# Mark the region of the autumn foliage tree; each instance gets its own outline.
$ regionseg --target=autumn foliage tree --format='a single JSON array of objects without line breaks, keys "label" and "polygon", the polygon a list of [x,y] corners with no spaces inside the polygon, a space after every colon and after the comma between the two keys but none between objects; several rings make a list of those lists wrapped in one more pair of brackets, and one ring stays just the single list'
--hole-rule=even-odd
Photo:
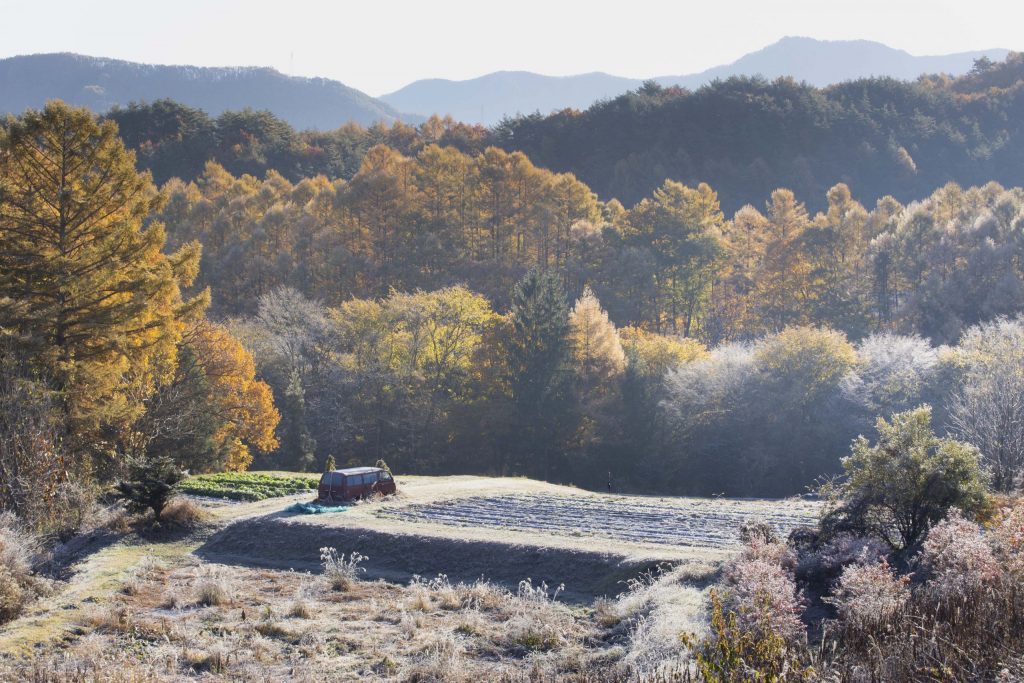
[{"label": "autumn foliage tree", "polygon": [[278,446],[275,430],[280,419],[269,386],[255,378],[255,365],[251,354],[223,326],[203,320],[195,323],[185,332],[178,356],[178,362],[172,380],[160,385],[148,402],[148,409],[135,427],[145,439],[144,450],[148,453],[169,456],[180,466],[194,471],[245,470],[252,461],[250,446],[262,452],[270,452]]},{"label": "autumn foliage tree", "polygon": [[35,362],[54,390],[66,420],[66,437],[79,452],[108,450],[110,446],[109,431],[123,429],[143,412],[145,399],[175,372],[177,349],[184,327],[200,315],[208,299],[204,292],[188,300],[180,293],[198,274],[199,244],[189,243],[172,255],[163,254],[164,230],[160,223],[143,224],[147,217],[164,203],[147,174],[136,172],[133,153],[126,151],[112,122],[99,124],[89,112],[52,101],[41,111],[29,111],[22,118],[9,120],[0,138],[0,326],[12,330],[32,351]]},{"label": "autumn foliage tree", "polygon": [[616,328],[602,308],[597,298],[587,286],[582,295],[576,302],[569,315],[569,341],[575,363],[576,370],[583,384],[588,387],[608,382],[621,374],[625,370],[626,358]]}]

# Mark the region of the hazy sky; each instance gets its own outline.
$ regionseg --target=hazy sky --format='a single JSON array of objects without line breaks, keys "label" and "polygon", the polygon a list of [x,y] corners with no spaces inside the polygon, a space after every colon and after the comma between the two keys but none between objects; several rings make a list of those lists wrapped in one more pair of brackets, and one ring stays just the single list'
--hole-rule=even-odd
[{"label": "hazy sky", "polygon": [[152,63],[206,65],[266,65],[291,74],[330,77],[377,96],[418,79],[432,77],[463,79],[502,69],[523,69],[557,76],[598,70],[634,78],[689,73],[730,61],[790,34],[826,39],[872,39],[921,55],[1000,47],[1024,50],[1021,28],[1024,0],[630,0],[623,2],[540,0],[434,0],[288,1],[244,0],[0,0],[0,57],[30,53],[66,51]]}]

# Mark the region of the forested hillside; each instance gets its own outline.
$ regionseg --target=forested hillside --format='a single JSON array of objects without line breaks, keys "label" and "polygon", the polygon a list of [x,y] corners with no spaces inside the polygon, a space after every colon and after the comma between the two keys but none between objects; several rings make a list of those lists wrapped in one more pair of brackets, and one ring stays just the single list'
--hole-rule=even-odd
[{"label": "forested hillside", "polygon": [[[581,112],[565,111],[545,117],[523,117],[503,123],[495,132],[503,147],[525,152],[539,165],[576,174],[602,196],[615,196],[628,203],[642,198],[667,177],[689,184],[708,182],[718,190],[727,209],[734,210],[783,185],[803,196],[821,198],[829,186],[844,181],[869,203],[889,193],[905,202],[949,181],[976,185],[992,180],[1012,184],[1019,181],[1019,160],[1024,157],[1024,87],[1024,56],[1012,53],[1004,63],[980,61],[972,73],[958,79],[927,76],[914,83],[885,79],[858,80],[820,89],[786,79],[771,81],[737,77],[692,91],[649,85]],[[813,209],[824,205],[813,198]]]},{"label": "forested hillside", "polygon": [[[648,197],[628,208],[613,200],[603,203],[576,177],[535,167],[525,155],[489,148],[475,156],[432,144],[411,158],[383,145],[370,149],[351,181],[313,177],[294,183],[272,171],[262,181],[250,176],[236,177],[212,162],[194,184],[173,180],[164,187],[169,203],[157,214],[175,245],[198,239],[204,246],[199,282],[214,289],[213,309],[223,316],[254,312],[260,297],[284,285],[333,306],[354,297],[382,297],[394,289],[405,292],[463,284],[487,297],[498,310],[508,310],[513,285],[531,267],[554,273],[572,298],[588,284],[617,323],[718,343],[750,339],[794,325],[827,325],[858,338],[875,331],[918,332],[938,342],[954,342],[968,325],[1024,309],[1019,232],[1021,192],[990,184],[967,191],[950,184],[905,206],[890,197],[866,207],[842,184],[831,187],[823,198],[802,197],[781,188],[727,217],[713,188],[666,181]],[[827,206],[823,212],[810,213],[803,202],[814,200]]]},{"label": "forested hillside", "polygon": [[[944,74],[960,76],[968,72],[976,59],[1003,60],[1008,51],[1000,49],[931,56],[915,56],[873,41],[859,40],[817,40],[805,37],[786,37],[762,49],[745,55],[734,62],[713,67],[701,72],[679,75],[649,74],[650,79],[665,87],[677,86],[694,90],[713,82],[737,76],[759,76],[772,80],[783,76],[821,87],[863,78],[884,77],[913,81],[923,74]],[[379,98],[401,111],[418,113],[426,117],[432,114],[449,114],[464,122],[497,125],[503,118],[536,112],[547,114],[568,108],[586,109],[598,101],[616,97],[643,84],[643,78],[625,78],[604,73],[547,76],[531,72],[499,71],[468,80],[426,79],[417,81]]]},{"label": "forested hillside", "polygon": [[[357,463],[383,457],[398,467],[433,472],[472,471],[514,473],[599,486],[609,471],[619,485],[679,492],[772,495],[796,493],[822,475],[835,473],[852,437],[869,430],[874,417],[927,402],[935,405],[940,428],[948,424],[965,387],[982,386],[993,369],[984,358],[984,345],[1012,346],[1021,326],[971,327],[1024,311],[1021,228],[1024,223],[1024,192],[991,184],[966,190],[951,184],[906,207],[889,197],[866,209],[842,184],[828,190],[825,211],[812,215],[789,189],[776,189],[762,204],[726,217],[709,185],[690,187],[670,181],[633,207],[601,202],[576,178],[535,167],[524,155],[490,148],[475,156],[432,145],[411,158],[381,145],[370,149],[352,180],[235,177],[212,163],[196,183],[170,182],[166,207],[158,215],[176,244],[196,240],[205,245],[199,284],[213,289],[213,309],[248,346],[282,410],[281,449],[260,462],[269,467],[312,468],[329,455]],[[934,344],[954,344],[971,328],[975,347],[937,349]]]},{"label": "forested hillside", "polygon": [[215,160],[233,174],[249,173],[261,178],[271,168],[294,183],[309,175],[352,179],[364,154],[377,143],[412,156],[431,143],[454,147],[473,155],[490,145],[525,153],[534,164],[559,172],[572,172],[605,201],[615,198],[629,205],[651,194],[667,177],[691,186],[706,182],[718,192],[723,208],[730,213],[749,203],[758,207],[776,187],[789,187],[814,211],[825,209],[827,189],[842,182],[864,203],[871,204],[888,194],[905,203],[924,196],[950,181],[966,186],[995,181],[1007,185],[1019,184],[1019,160],[1024,157],[1024,57],[1012,53],[1005,62],[980,61],[971,73],[959,78],[925,77],[914,83],[885,79],[864,79],[821,89],[784,79],[771,82],[747,77],[718,81],[693,92],[650,84],[582,112],[569,110],[547,116],[528,116],[506,121],[492,130],[435,117],[415,127],[399,123],[365,128],[351,124],[333,131],[299,132],[267,112],[228,112],[213,119],[204,112],[165,100],[110,112],[128,146],[138,151],[138,163],[162,183],[172,177],[195,180],[208,160]]},{"label": "forested hillside", "polygon": [[[2,3],[0,49],[29,56],[0,58],[0,683],[361,680],[413,683],[711,683],[1024,682],[1024,52],[964,50],[1019,41],[1019,27],[999,1],[873,4],[631,1],[612,13],[542,1],[501,5],[361,3],[133,3],[130,11],[96,11],[95,2]],[[383,91],[419,77],[514,68],[587,75],[558,80],[510,70],[463,82],[428,80],[378,100],[330,79],[292,78],[272,69],[168,66],[77,56],[70,49],[182,64],[288,63]],[[612,79],[594,69],[639,74],[728,59],[793,31],[897,41],[923,58],[870,41],[790,38],[694,76]]]}]

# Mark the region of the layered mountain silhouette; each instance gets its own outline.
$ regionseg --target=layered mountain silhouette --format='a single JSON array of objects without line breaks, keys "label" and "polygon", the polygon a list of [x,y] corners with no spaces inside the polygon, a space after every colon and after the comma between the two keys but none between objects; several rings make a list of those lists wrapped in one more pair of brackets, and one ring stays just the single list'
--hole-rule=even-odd
[{"label": "layered mountain silhouette", "polygon": [[[205,67],[152,65],[66,53],[19,56],[0,60],[0,113],[18,113],[54,98],[102,112],[131,103],[169,98],[215,115],[227,110],[253,109],[270,111],[299,129],[332,129],[350,121],[366,125],[380,121],[418,123],[431,114],[450,114],[459,121],[494,125],[507,116],[572,108],[584,109],[600,99],[613,97],[641,86],[644,79],[626,78],[599,72],[561,77],[546,76],[525,71],[501,71],[465,81],[430,79],[417,81],[378,99],[331,79],[292,77],[267,67]],[[871,41],[821,41],[809,38],[790,37],[724,65],[695,74],[652,77],[660,85],[694,89],[711,81],[736,75],[761,76],[770,79],[787,76],[819,86],[870,76],[888,76],[909,81],[925,73],[964,74],[980,56],[997,61],[1004,59],[1009,50],[996,49],[937,56],[917,56]]]},{"label": "layered mountain silhouette", "polygon": [[221,68],[151,65],[65,53],[21,56],[0,60],[0,112],[19,114],[27,108],[40,108],[48,99],[59,99],[100,112],[131,103],[169,98],[215,115],[227,110],[255,109],[268,110],[297,128],[334,129],[351,120],[366,126],[378,121],[389,122],[399,119],[412,123],[420,122],[422,117],[401,114],[391,106],[337,81],[321,78],[290,77],[270,68],[258,67]]},{"label": "layered mountain silhouette", "polygon": [[[995,61],[1004,59],[1009,50],[995,49],[936,56],[918,56],[871,41],[825,41],[800,37],[787,37],[761,50],[749,54],[730,64],[712,68],[696,74],[651,77],[662,86],[674,85],[694,89],[714,80],[737,76],[762,76],[771,80],[786,75],[819,87],[864,77],[887,76],[903,80],[912,80],[925,73],[944,73],[960,75],[970,70],[975,60],[984,56]],[[421,80],[379,98],[397,109],[427,116],[434,113],[451,115],[458,120],[493,125],[506,116],[539,112],[543,114],[566,108],[585,109],[597,100],[615,96],[640,86],[643,80],[596,73],[557,77],[519,71],[502,71],[463,81],[436,79]]]}]

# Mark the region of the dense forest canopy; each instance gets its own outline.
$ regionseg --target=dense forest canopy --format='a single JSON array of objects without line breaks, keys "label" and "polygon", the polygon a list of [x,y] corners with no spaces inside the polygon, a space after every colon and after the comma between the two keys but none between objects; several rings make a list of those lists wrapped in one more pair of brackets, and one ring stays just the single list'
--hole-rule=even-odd
[{"label": "dense forest canopy", "polygon": [[295,183],[309,175],[349,179],[357,172],[362,157],[374,144],[384,144],[412,156],[428,145],[454,146],[472,156],[489,145],[526,153],[535,164],[557,171],[573,173],[605,200],[616,197],[629,205],[644,198],[668,177],[692,186],[705,181],[719,192],[724,209],[731,212],[747,204],[759,204],[775,187],[788,187],[805,199],[812,210],[821,210],[828,187],[844,182],[867,204],[889,194],[904,202],[923,196],[949,181],[972,186],[994,181],[1013,186],[1019,182],[1017,163],[1024,154],[1022,138],[1024,58],[1014,52],[1003,62],[980,60],[972,72],[962,77],[926,76],[913,83],[875,77],[819,88],[785,79],[730,78],[691,91],[650,84],[582,111],[568,110],[547,116],[533,115],[507,120],[492,130],[435,117],[416,127],[399,123],[364,128],[353,124],[326,132],[299,132],[268,112],[228,112],[215,117],[167,100],[115,110],[107,115],[118,123],[127,145],[139,152],[139,163],[161,183],[173,177],[195,180],[208,160],[215,160],[232,173],[262,176],[271,168]]},{"label": "dense forest canopy", "polygon": [[[578,177],[538,167],[526,154],[488,144],[491,133],[437,118],[419,127],[346,128],[326,135],[337,146],[333,157],[267,114],[245,112],[208,119],[203,113],[164,102],[117,112],[102,122],[59,103],[5,124],[2,192],[5,271],[0,283],[0,326],[12,379],[0,401],[29,410],[38,438],[80,464],[77,476],[105,478],[147,462],[203,470],[260,466],[314,471],[326,461],[363,463],[381,458],[406,471],[520,474],[597,486],[611,473],[618,485],[677,492],[777,495],[799,492],[822,475],[835,474],[853,436],[870,430],[875,416],[933,403],[937,428],[986,444],[983,452],[1003,489],[1017,485],[1023,452],[996,436],[1005,424],[994,375],[1019,376],[1012,348],[1024,309],[1024,191],[990,183],[968,188],[949,182],[905,204],[888,195],[864,205],[845,183],[829,186],[817,200],[780,187],[727,214],[713,185],[664,180],[636,202],[603,201]],[[36,155],[55,165],[65,156],[85,155],[73,197],[52,186],[52,175],[25,162]],[[143,162],[171,163],[183,175],[155,188],[116,137],[117,117]],[[81,247],[57,239],[68,217],[82,216]],[[93,211],[52,214],[43,197],[51,203],[97,204]],[[45,477],[50,465],[27,457],[39,449],[25,442],[16,453]],[[628,98],[685,99],[691,95],[648,90]],[[987,83],[1008,67],[991,66],[966,78]],[[326,174],[309,160],[329,158],[343,165]],[[78,139],[53,137],[61,125],[81,132]],[[93,257],[121,266],[94,272]],[[960,81],[912,88],[968,88]],[[208,157],[223,152],[234,171]]]},{"label": "dense forest canopy", "polygon": [[[1024,155],[1024,87],[1024,55],[1013,53],[1003,63],[980,62],[970,74],[960,78],[924,77],[913,83],[887,79],[862,79],[820,89],[785,78],[770,82],[755,78],[737,78],[716,82],[692,92],[648,84],[638,90],[591,107],[586,112],[566,111],[546,116],[522,117],[505,122],[494,132],[504,147],[525,152],[539,165],[575,173],[603,197],[614,195],[627,202],[637,201],[668,177],[689,184],[708,182],[718,190],[727,209],[734,210],[782,185],[802,196],[818,198],[834,183],[845,182],[870,203],[887,194],[906,202],[950,181],[968,185],[995,181],[1011,184],[1019,181],[1019,161]],[[812,200],[814,209],[823,207],[819,199]]]},{"label": "dense forest canopy", "polygon": [[212,162],[194,184],[175,180],[164,186],[169,201],[155,216],[165,225],[173,245],[199,241],[204,247],[199,283],[213,288],[213,310],[220,315],[252,314],[262,296],[284,285],[332,306],[354,297],[384,297],[393,289],[406,292],[462,285],[486,296],[499,311],[508,311],[513,286],[530,267],[556,272],[571,299],[589,285],[616,324],[696,338],[709,344],[751,339],[795,325],[826,325],[858,339],[872,332],[920,333],[938,343],[954,342],[966,327],[1002,315],[1022,312],[1021,192],[992,184],[966,190],[951,184],[906,207],[889,196],[866,208],[840,183],[827,191],[824,211],[813,215],[795,193],[782,188],[727,218],[712,187],[667,181],[647,198],[626,209],[615,200],[601,204],[587,186],[569,174],[558,174],[536,167],[523,155],[490,148],[472,157],[450,147],[430,145],[411,158],[383,145],[370,149],[350,182],[313,176],[295,184],[273,171],[262,180],[249,176],[236,177]]},{"label": "dense forest canopy", "polygon": [[1024,313],[1021,230],[1024,225],[1024,192],[993,184],[966,189],[950,184],[907,206],[887,197],[868,210],[841,184],[826,193],[827,210],[812,215],[790,190],[774,190],[761,209],[748,206],[727,218],[707,184],[693,188],[671,181],[632,207],[600,202],[574,177],[537,168],[524,156],[491,147],[473,157],[450,147],[428,146],[413,158],[379,145],[369,151],[351,181],[310,178],[294,184],[278,174],[236,177],[212,163],[195,184],[174,180],[164,188],[169,200],[158,215],[175,243],[204,243],[200,283],[213,289],[214,309],[249,346],[282,411],[281,450],[261,460],[261,465],[309,468],[333,455],[340,462],[364,462],[383,457],[402,470],[513,472],[597,486],[611,471],[618,484],[678,492],[777,495],[800,492],[822,475],[835,474],[852,438],[871,429],[874,417],[931,402],[940,430],[985,429],[965,407],[972,399],[997,404],[984,345],[1008,348],[1020,325],[985,327],[988,320]]}]

